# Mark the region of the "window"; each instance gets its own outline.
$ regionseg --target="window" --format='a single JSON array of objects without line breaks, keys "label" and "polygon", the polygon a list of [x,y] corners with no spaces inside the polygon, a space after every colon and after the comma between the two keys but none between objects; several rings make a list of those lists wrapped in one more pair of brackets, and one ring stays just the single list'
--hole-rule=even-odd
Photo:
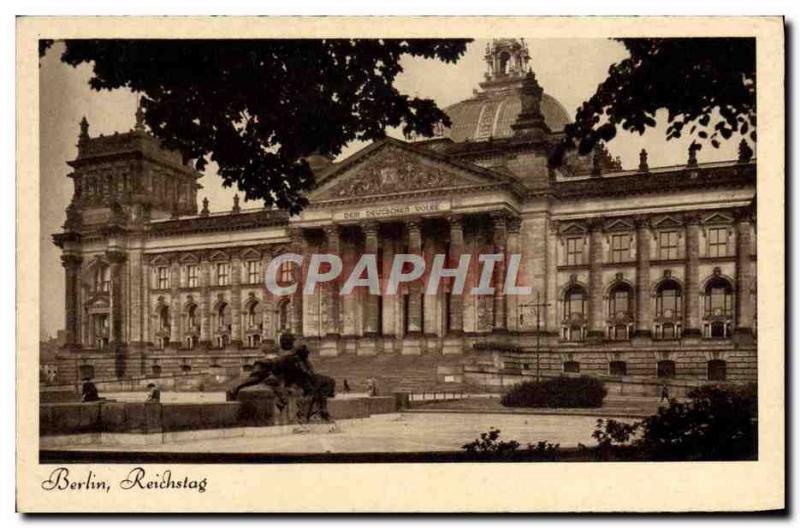
[{"label": "window", "polygon": [[166,306],[162,306],[159,310],[158,314],[159,318],[159,326],[160,330],[164,331],[168,331],[170,328],[170,319],[169,308]]},{"label": "window", "polygon": [[679,257],[678,250],[678,243],[679,237],[677,231],[665,231],[659,233],[659,259],[676,259]]},{"label": "window", "polygon": [[630,326],[626,324],[618,324],[609,327],[608,331],[608,335],[609,339],[617,341],[622,341],[630,339]]},{"label": "window", "polygon": [[573,286],[565,292],[564,301],[564,320],[583,320],[585,313],[585,292],[583,288],[579,286]]},{"label": "window", "polygon": [[680,317],[681,311],[681,289],[677,282],[670,280],[666,280],[659,285],[656,291],[656,318],[673,318]]},{"label": "window", "polygon": [[580,363],[576,361],[565,361],[563,364],[563,371],[566,373],[580,373]]},{"label": "window", "polygon": [[187,309],[187,325],[189,330],[192,330],[197,324],[196,311],[197,313],[197,306],[194,304],[190,304]]},{"label": "window", "polygon": [[157,267],[157,278],[156,289],[169,289],[169,268],[165,266]]},{"label": "window", "polygon": [[627,376],[627,363],[624,361],[611,361],[609,364],[609,374],[612,376]]},{"label": "window", "polygon": [[161,365],[157,364],[153,364],[151,369],[154,376],[160,376],[162,372],[162,368]]},{"label": "window", "polygon": [[99,265],[96,270],[95,277],[95,291],[110,292],[110,267],[106,265]]},{"label": "window", "polygon": [[566,261],[567,265],[579,265],[583,263],[583,247],[584,243],[582,237],[571,237],[566,240],[567,253],[566,254]]},{"label": "window", "polygon": [[611,318],[625,319],[630,317],[631,313],[631,308],[632,292],[631,287],[624,283],[620,283],[613,288],[609,295],[609,314]]},{"label": "window", "polygon": [[708,361],[707,366],[707,377],[709,381],[725,381],[727,376],[726,375],[726,361],[716,359]]},{"label": "window", "polygon": [[289,307],[290,305],[288,301],[285,301],[279,305],[278,312],[278,331],[281,333],[289,331]]},{"label": "window", "polygon": [[293,281],[293,263],[288,261],[284,261],[280,267],[280,272],[279,285],[284,286],[291,284]]},{"label": "window", "polygon": [[708,232],[708,257],[722,257],[727,256],[728,252],[727,250],[728,240],[728,229],[723,227],[724,228],[711,228]]},{"label": "window", "polygon": [[197,343],[197,337],[192,335],[193,336],[188,336],[186,339],[186,348],[190,350],[194,349]]},{"label": "window", "polygon": [[255,260],[251,260],[246,262],[246,270],[247,282],[250,284],[255,284],[259,282],[259,267],[260,269],[259,262]]},{"label": "window", "polygon": [[91,379],[95,377],[95,370],[93,365],[88,364],[84,364],[79,366],[79,374],[81,379],[83,380],[87,379]]},{"label": "window", "polygon": [[662,360],[657,362],[657,378],[675,378],[675,362],[671,360]]},{"label": "window", "polygon": [[252,302],[248,307],[246,313],[246,324],[248,328],[254,328],[259,322],[260,318],[258,313],[259,303],[257,302]]},{"label": "window", "polygon": [[612,262],[623,262],[629,260],[630,256],[630,252],[631,236],[628,234],[616,234],[611,236],[611,258]]},{"label": "window", "polygon": [[733,289],[730,283],[722,277],[711,280],[705,290],[705,313],[707,317],[730,316],[732,313]]},{"label": "window", "polygon": [[191,288],[198,287],[198,266],[195,264],[187,265],[186,272],[187,270],[187,286]]},{"label": "window", "polygon": [[217,286],[229,286],[229,263],[217,263]]}]

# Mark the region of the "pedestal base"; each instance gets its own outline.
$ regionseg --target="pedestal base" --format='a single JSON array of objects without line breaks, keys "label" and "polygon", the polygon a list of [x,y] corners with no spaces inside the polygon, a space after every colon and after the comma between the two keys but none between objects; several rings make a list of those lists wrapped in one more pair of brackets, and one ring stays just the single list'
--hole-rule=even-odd
[{"label": "pedestal base", "polygon": [[459,354],[463,354],[464,350],[464,341],[463,336],[445,336],[443,340],[442,354],[446,355]]},{"label": "pedestal base", "polygon": [[329,335],[331,336],[326,336],[321,340],[319,350],[320,356],[324,356],[329,357],[338,356],[340,353],[341,342],[338,335]]},{"label": "pedestal base", "polygon": [[378,347],[376,342],[376,338],[372,337],[363,337],[357,342],[357,347],[356,354],[362,356],[372,356],[377,355],[378,351]]},{"label": "pedestal base", "polygon": [[422,340],[421,336],[406,336],[403,340],[401,354],[404,355],[421,355],[422,351]]}]

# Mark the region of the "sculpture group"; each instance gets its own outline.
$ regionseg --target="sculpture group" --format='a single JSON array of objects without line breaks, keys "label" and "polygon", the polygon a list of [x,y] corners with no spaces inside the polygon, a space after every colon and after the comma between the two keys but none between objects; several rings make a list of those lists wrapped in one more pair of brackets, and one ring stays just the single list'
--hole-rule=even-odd
[{"label": "sculpture group", "polygon": [[335,396],[335,380],[330,377],[314,372],[309,359],[309,351],[305,343],[295,347],[295,337],[291,334],[286,333],[280,336],[280,353],[279,357],[255,361],[254,369],[247,378],[229,390],[227,396],[229,400],[236,400],[241,390],[248,387],[262,384],[271,388],[275,395],[278,409],[281,410],[287,406],[289,393],[293,390],[301,390],[303,404],[298,406],[297,418],[300,423],[308,423],[315,415],[325,422],[332,422],[327,407],[327,399]]}]

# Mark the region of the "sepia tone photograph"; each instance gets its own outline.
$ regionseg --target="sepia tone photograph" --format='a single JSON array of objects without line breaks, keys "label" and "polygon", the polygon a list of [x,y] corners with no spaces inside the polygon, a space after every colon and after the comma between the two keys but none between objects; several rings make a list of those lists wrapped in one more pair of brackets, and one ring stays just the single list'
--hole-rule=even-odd
[{"label": "sepia tone photograph", "polygon": [[[782,106],[758,128],[780,127],[768,168],[762,165],[756,118],[762,78],[755,33],[737,30],[669,36],[615,32],[611,22],[600,37],[574,31],[549,35],[509,18],[496,33],[404,37],[398,24],[387,37],[298,35],[202,37],[37,34],[31,82],[36,84],[38,241],[35,350],[25,350],[34,392],[25,403],[36,417],[30,464],[38,465],[36,492],[65,501],[78,492],[183,493],[204,498],[214,479],[196,468],[307,471],[368,466],[511,469],[569,462],[565,467],[649,467],[650,462],[723,463],[763,463],[765,378],[780,448],[783,453],[782,369],[783,298],[769,298],[778,320],[768,313],[769,358],[764,356],[764,300],[759,295],[761,226],[783,229]],[[766,170],[778,201],[759,206]],[[778,43],[782,63],[782,22],[762,18]],[[771,243],[773,265],[784,259],[782,245]],[[779,262],[769,275],[783,288],[783,271]]]}]

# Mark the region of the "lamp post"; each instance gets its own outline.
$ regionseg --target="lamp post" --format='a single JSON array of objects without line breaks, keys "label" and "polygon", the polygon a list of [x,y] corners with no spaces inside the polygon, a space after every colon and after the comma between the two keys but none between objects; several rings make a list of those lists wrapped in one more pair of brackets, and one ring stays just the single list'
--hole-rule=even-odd
[{"label": "lamp post", "polygon": [[543,309],[549,307],[551,303],[542,303],[540,299],[540,292],[537,291],[536,296],[536,303],[526,303],[519,306],[524,309],[531,308],[535,310],[536,320],[536,381],[540,382],[540,341],[541,319],[540,314]]}]

